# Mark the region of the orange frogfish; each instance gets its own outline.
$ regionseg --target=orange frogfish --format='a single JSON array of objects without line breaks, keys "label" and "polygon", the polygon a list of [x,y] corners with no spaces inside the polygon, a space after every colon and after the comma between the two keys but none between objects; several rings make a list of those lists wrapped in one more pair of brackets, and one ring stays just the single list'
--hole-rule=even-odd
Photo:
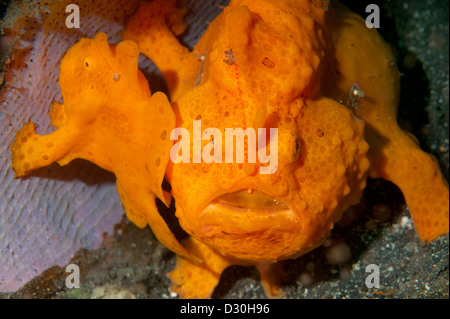
[{"label": "orange frogfish", "polygon": [[[261,174],[259,170],[269,164],[261,162],[227,163],[223,154],[215,161],[169,162],[166,174],[176,202],[176,214],[184,230],[191,235],[183,244],[204,262],[197,264],[182,257],[178,258],[177,267],[170,275],[174,291],[185,297],[210,297],[223,270],[233,264],[255,265],[260,272],[263,285],[268,296],[280,295],[276,269],[278,261],[302,255],[320,245],[348,207],[359,202],[368,176],[392,181],[402,190],[420,237],[428,241],[449,231],[449,189],[435,159],[419,149],[416,140],[400,129],[396,122],[400,75],[389,47],[374,29],[368,29],[363,19],[339,4],[317,0],[233,0],[212,23],[191,52],[177,41],[175,35],[182,31],[181,11],[175,7],[175,1],[143,2],[128,24],[123,38],[138,42],[140,50],[156,64],[166,79],[178,127],[186,128],[191,136],[195,134],[196,121],[200,120],[203,128],[216,128],[223,133],[226,128],[278,128],[277,147],[270,138],[266,152],[278,147],[278,167],[274,174]],[[225,140],[205,134],[201,149],[218,151]],[[190,151],[193,159],[195,143],[191,142]],[[246,136],[247,147],[251,136]],[[250,150],[244,155],[249,158]]]},{"label": "orange frogfish", "polygon": [[133,41],[123,41],[117,46],[108,44],[106,33],[100,33],[93,39],[82,39],[67,52],[61,63],[59,82],[64,104],[54,103],[50,115],[52,125],[58,129],[52,133],[44,136],[36,135],[34,123],[26,123],[17,134],[12,147],[12,165],[18,178],[37,168],[56,162],[64,165],[77,158],[87,159],[105,169],[115,173],[117,180],[117,189],[129,219],[141,228],[150,225],[156,237],[166,246],[180,255],[196,260],[175,238],[159,213],[155,204],[155,195],[168,205],[171,196],[163,191],[161,185],[163,180],[172,142],[169,138],[170,131],[175,125],[175,117],[165,93],[157,92],[152,95],[147,81],[138,68],[139,48]]},{"label": "orange frogfish", "polygon": [[[116,174],[118,190],[129,219],[141,227],[148,224],[161,242],[178,255],[176,268],[169,275],[173,283],[172,290],[182,297],[210,297],[224,269],[231,265],[255,265],[260,272],[262,284],[268,297],[280,297],[280,261],[296,258],[321,245],[347,208],[359,202],[369,176],[392,181],[402,190],[420,237],[428,242],[448,231],[449,191],[435,158],[421,151],[414,138],[398,128],[396,117],[399,95],[399,75],[392,52],[375,30],[367,28],[364,20],[337,3],[321,0],[233,0],[212,23],[192,51],[180,44],[176,37],[186,29],[182,10],[172,1],[141,2],[139,10],[132,16],[123,35],[126,40],[116,46],[107,44],[106,34],[100,33],[93,39],[83,39],[68,51],[61,64],[60,83],[64,104],[55,103],[50,116],[56,131],[46,136],[37,136],[33,124],[27,124],[20,130],[12,147],[13,164],[17,177],[55,161],[63,165],[75,158],[85,158]],[[164,75],[170,94],[170,102],[160,91],[152,95],[147,83],[138,69],[139,50],[153,61]],[[175,199],[176,214],[182,227],[190,236],[180,243],[167,226],[155,207],[155,196],[169,205],[171,195]],[[229,144],[224,133],[228,128],[241,128],[243,134],[235,134],[230,144],[237,158],[230,161],[222,146]],[[198,136],[197,125],[205,129],[198,144],[192,139],[186,143],[185,136]],[[165,175],[172,188],[170,195],[160,187]],[[255,138],[267,142],[257,146],[258,157],[253,162]],[[237,155],[239,140],[244,144],[243,162]],[[174,144],[176,128],[185,134]],[[180,152],[189,155],[179,162],[173,160]],[[275,163],[265,160],[272,154],[277,154]],[[258,136],[251,136],[252,128]]]}]

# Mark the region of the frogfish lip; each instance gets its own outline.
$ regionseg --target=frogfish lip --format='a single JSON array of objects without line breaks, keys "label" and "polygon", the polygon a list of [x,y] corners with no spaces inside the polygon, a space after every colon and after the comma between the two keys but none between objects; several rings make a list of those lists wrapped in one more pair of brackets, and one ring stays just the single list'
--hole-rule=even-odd
[{"label": "frogfish lip", "polygon": [[201,226],[201,230],[206,236],[215,234],[219,231],[223,234],[239,234],[259,232],[275,227],[282,228],[286,226],[286,221],[292,219],[294,213],[284,202],[261,191],[252,189],[241,189],[241,190],[222,194],[216,197],[203,209],[198,217],[198,226]]},{"label": "frogfish lip", "polygon": [[220,195],[210,201],[204,209],[200,211],[191,234],[206,244],[218,250],[225,255],[247,260],[277,260],[291,254],[292,244],[301,229],[301,224],[294,210],[285,202],[262,191],[257,190],[241,189],[241,190]]},{"label": "frogfish lip", "polygon": [[238,212],[244,212],[261,213],[259,214],[274,212],[279,212],[289,210],[288,206],[276,198],[257,190],[250,189],[246,189],[230,193],[226,193],[213,200],[210,205],[220,206],[227,210]]}]

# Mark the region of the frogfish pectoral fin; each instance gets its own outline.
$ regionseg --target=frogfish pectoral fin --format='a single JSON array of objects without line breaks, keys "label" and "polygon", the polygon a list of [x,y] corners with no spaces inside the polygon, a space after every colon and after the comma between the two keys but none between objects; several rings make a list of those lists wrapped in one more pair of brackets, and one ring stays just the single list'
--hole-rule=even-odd
[{"label": "frogfish pectoral fin", "polygon": [[439,165],[436,159],[431,155],[421,150],[415,141],[399,128],[393,129],[389,135],[389,139],[382,144],[374,155],[371,176],[384,178],[396,184],[402,191],[414,222],[415,227],[421,239],[426,241],[430,241],[449,231],[449,191],[448,184],[441,173]]},{"label": "frogfish pectoral fin", "polygon": [[210,297],[218,283],[223,270],[234,263],[228,258],[192,237],[188,237],[183,241],[183,245],[205,261],[202,263],[195,263],[177,255],[176,268],[168,275],[172,282],[171,291],[176,293],[182,298],[195,298],[202,299]]}]

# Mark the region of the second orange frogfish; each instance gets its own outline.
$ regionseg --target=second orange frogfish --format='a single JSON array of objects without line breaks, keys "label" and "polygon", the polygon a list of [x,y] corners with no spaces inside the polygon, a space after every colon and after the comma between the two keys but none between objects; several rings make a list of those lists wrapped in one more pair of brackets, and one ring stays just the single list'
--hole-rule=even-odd
[{"label": "second orange frogfish", "polygon": [[[156,0],[141,3],[139,10],[132,16],[124,33],[125,41],[116,46],[107,44],[106,34],[101,33],[94,39],[83,39],[68,51],[61,64],[60,84],[64,104],[55,104],[50,115],[57,131],[45,136],[36,135],[33,124],[27,124],[20,130],[12,147],[13,166],[18,177],[57,160],[62,165],[77,157],[85,158],[116,174],[118,190],[129,218],[139,226],[149,225],[159,240],[178,255],[176,268],[169,275],[173,283],[172,290],[184,298],[205,298],[210,297],[224,269],[231,265],[255,265],[260,272],[262,284],[268,297],[282,297],[279,280],[281,261],[298,257],[321,245],[347,208],[359,202],[368,177],[383,178],[396,184],[403,193],[421,239],[430,241],[449,231],[449,188],[434,157],[420,150],[415,139],[400,129],[396,121],[399,93],[399,75],[392,52],[375,30],[367,28],[363,19],[337,3],[323,0],[233,0],[211,24],[192,51],[181,45],[175,37],[184,31],[183,10],[177,8],[175,0]],[[179,243],[155,208],[155,195],[168,205],[171,196],[160,188],[164,175],[170,183],[180,225],[191,236]],[[138,50],[153,60],[163,74],[169,89],[171,103],[162,93],[151,94],[147,83],[138,69]],[[230,142],[237,158],[227,161],[225,131],[230,128],[243,130]],[[251,150],[255,138],[267,142],[257,146],[257,160]],[[238,160],[237,152],[239,140],[245,145],[243,160]],[[173,153],[188,155],[181,161],[173,161]],[[199,124],[201,137],[200,146],[194,141]],[[251,136],[251,130],[264,133]],[[194,137],[186,142],[185,136]]]},{"label": "second orange frogfish", "polygon": [[138,68],[139,48],[133,41],[123,41],[117,46],[108,44],[106,33],[98,33],[94,39],[82,39],[67,52],[61,63],[59,82],[64,104],[54,103],[50,115],[52,125],[58,128],[53,133],[43,136],[36,135],[34,123],[26,123],[17,134],[12,147],[12,165],[18,178],[37,168],[56,162],[64,165],[77,158],[86,159],[116,174],[118,192],[130,220],[140,227],[150,225],[156,237],[165,245],[179,255],[196,260],[176,239],[160,215],[155,204],[155,195],[166,204],[170,204],[170,195],[163,191],[161,185],[163,180],[172,142],[169,138],[170,131],[175,127],[175,118],[169,102],[165,94],[158,92],[152,95],[147,81]]}]

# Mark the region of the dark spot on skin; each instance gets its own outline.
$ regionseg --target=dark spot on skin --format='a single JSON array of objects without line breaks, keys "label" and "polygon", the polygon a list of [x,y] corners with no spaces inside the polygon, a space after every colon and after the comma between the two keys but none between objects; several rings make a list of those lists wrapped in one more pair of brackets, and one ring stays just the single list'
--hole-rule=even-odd
[{"label": "dark spot on skin", "polygon": [[297,158],[298,158],[300,149],[300,142],[298,138],[297,139],[296,137],[295,142],[294,157]]},{"label": "dark spot on skin", "polygon": [[232,50],[231,48],[225,51],[225,55],[227,59],[222,60],[229,65],[231,65],[235,63],[234,55]]},{"label": "dark spot on skin", "polygon": [[275,62],[270,59],[266,57],[267,58],[264,58],[262,62],[264,66],[266,66],[268,68],[274,68],[275,66]]},{"label": "dark spot on skin", "polygon": [[324,134],[323,130],[319,128],[318,130],[317,128],[316,135],[319,137],[323,137],[324,135]]}]

